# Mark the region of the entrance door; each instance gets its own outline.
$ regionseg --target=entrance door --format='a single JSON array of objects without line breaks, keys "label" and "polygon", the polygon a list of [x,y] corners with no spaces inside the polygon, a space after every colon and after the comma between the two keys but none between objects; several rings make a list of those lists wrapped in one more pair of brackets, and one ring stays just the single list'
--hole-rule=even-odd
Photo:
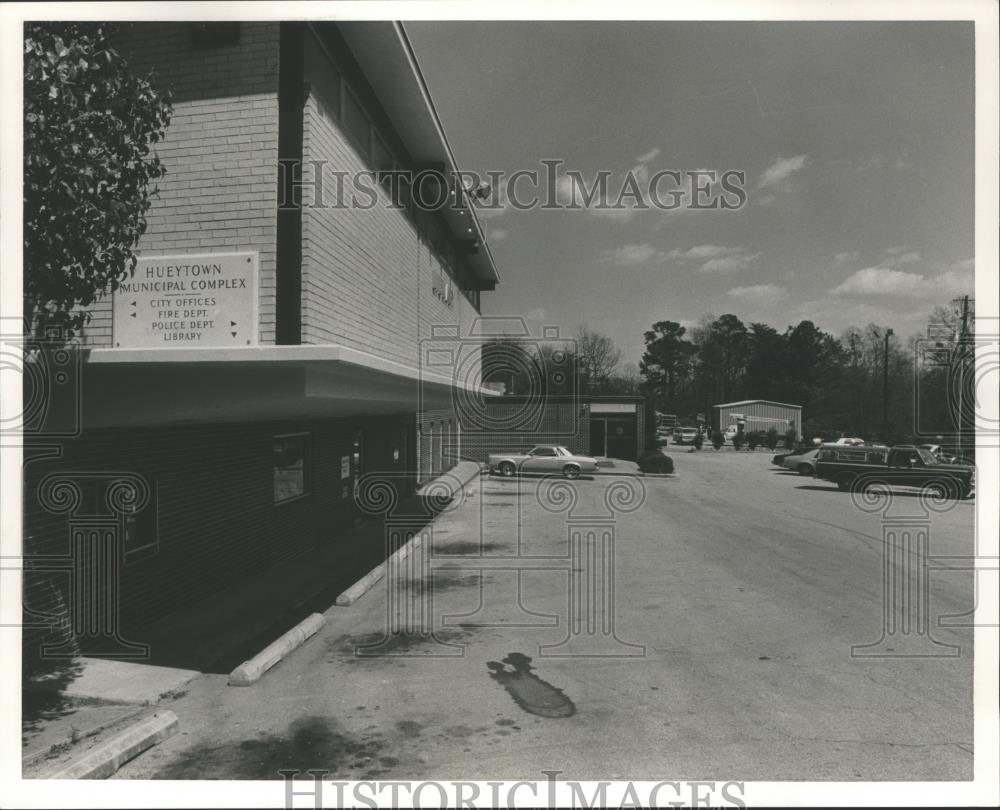
[{"label": "entrance door", "polygon": [[605,430],[606,434],[606,440],[607,456],[627,460],[636,460],[636,420],[634,416],[625,417],[608,417]]},{"label": "entrance door", "polygon": [[604,419],[592,417],[590,424],[590,453],[594,456],[607,456],[606,439],[606,423]]}]

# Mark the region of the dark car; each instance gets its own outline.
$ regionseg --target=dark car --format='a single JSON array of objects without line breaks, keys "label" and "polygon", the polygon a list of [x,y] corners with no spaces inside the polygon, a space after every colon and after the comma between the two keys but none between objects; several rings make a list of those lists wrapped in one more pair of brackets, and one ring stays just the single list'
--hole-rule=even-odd
[{"label": "dark car", "polygon": [[970,497],[974,489],[974,466],[942,463],[932,452],[910,445],[902,445],[891,448],[866,446],[852,447],[823,444],[820,449],[816,464],[816,477],[836,483],[841,490],[856,492],[878,489],[886,490],[896,486],[916,487],[941,497],[958,499]]}]

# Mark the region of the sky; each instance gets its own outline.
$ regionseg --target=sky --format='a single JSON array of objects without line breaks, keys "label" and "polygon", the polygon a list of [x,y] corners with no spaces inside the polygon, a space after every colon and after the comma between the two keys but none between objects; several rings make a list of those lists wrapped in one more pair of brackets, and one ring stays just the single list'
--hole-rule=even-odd
[{"label": "sky", "polygon": [[641,358],[644,331],[661,319],[693,326],[706,314],[734,313],[746,323],[764,321],[780,330],[807,318],[832,334],[873,322],[908,337],[922,330],[932,309],[958,295],[973,294],[973,24],[934,22],[477,22],[407,22],[406,28],[459,166],[472,172],[544,170],[541,160],[557,160],[588,178],[603,169],[614,173],[609,187],[614,196],[629,172],[641,182],[660,171],[744,171],[746,202],[735,210],[548,210],[485,210],[481,216],[502,280],[496,291],[482,295],[484,316],[525,316],[532,331],[554,324],[566,335],[582,325],[612,337],[632,367]]}]

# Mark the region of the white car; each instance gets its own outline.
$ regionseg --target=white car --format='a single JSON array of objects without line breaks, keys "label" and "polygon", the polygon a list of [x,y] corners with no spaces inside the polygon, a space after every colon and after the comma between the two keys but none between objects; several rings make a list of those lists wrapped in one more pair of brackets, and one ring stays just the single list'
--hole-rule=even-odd
[{"label": "white car", "polygon": [[843,437],[838,439],[833,443],[837,445],[848,446],[861,446],[865,444],[865,440],[858,438],[853,438]]},{"label": "white car", "polygon": [[938,460],[944,463],[954,463],[958,460],[956,456],[946,453],[940,445],[934,444],[922,444],[917,446],[926,450],[933,454]]},{"label": "white car", "polygon": [[568,478],[577,478],[583,473],[594,473],[597,469],[597,462],[595,458],[576,455],[563,446],[551,445],[537,445],[525,453],[488,454],[488,466],[490,473],[496,472],[505,477],[512,477],[519,472],[538,473],[559,473]]},{"label": "white car", "polygon": [[782,460],[782,466],[787,469],[796,471],[801,475],[810,476],[814,476],[816,471],[816,459],[820,448],[815,449],[810,449],[804,452],[788,456]]},{"label": "white car", "polygon": [[731,444],[734,438],[738,432],[738,427],[735,425],[729,425],[723,434],[724,443]]},{"label": "white car", "polygon": [[696,438],[699,432],[697,428],[688,427],[676,428],[673,436],[674,443],[679,445],[686,444],[694,444]]}]

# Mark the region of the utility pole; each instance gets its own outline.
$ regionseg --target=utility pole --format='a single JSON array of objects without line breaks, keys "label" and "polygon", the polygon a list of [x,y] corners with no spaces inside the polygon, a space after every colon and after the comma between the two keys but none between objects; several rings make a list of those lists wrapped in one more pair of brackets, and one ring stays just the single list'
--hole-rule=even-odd
[{"label": "utility pole", "polygon": [[966,369],[965,364],[965,347],[968,324],[968,314],[969,296],[965,295],[962,299],[962,314],[961,329],[957,336],[956,345],[956,351],[957,359],[962,365],[959,371],[958,388],[957,441],[957,454],[961,459],[962,455],[964,420],[963,401],[964,389],[966,381],[965,376]]},{"label": "utility pole", "polygon": [[893,330],[887,327],[884,337],[883,387],[883,412],[882,425],[883,439],[888,444],[888,373],[889,351],[889,339],[893,334]]}]

